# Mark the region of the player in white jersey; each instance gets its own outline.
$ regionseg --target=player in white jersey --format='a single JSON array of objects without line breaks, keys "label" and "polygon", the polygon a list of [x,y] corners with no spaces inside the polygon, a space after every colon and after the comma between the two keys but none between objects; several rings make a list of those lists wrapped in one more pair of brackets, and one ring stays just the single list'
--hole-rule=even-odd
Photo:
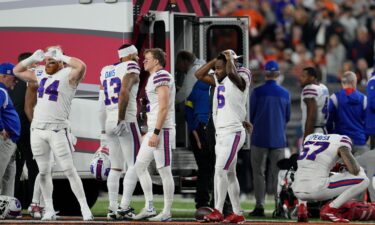
[{"label": "player in white jersey", "polygon": [[[330,220],[334,222],[349,222],[345,219],[341,218],[337,209],[346,202],[362,192],[367,188],[369,181],[363,169],[358,164],[351,152],[352,144],[351,139],[344,135],[332,134],[326,135],[319,133],[315,133],[306,137],[304,141],[303,149],[298,158],[298,168],[295,174],[295,179],[292,185],[293,191],[297,198],[306,201],[319,201],[331,199],[337,196],[337,198],[322,208],[320,214],[321,220]],[[329,175],[331,170],[340,158],[346,166],[349,171]]]},{"label": "player in white jersey", "polygon": [[310,134],[315,132],[326,133],[325,127],[327,122],[328,114],[329,93],[328,89],[325,85],[318,82],[318,74],[315,68],[307,67],[303,69],[301,81],[301,85],[303,88],[301,95],[302,124],[302,129],[304,133],[303,139]]},{"label": "player in white jersey", "polygon": [[[241,223],[245,221],[240,205],[239,195],[240,191],[236,173],[237,153],[244,144],[246,133],[242,123],[246,118],[246,108],[250,83],[250,72],[246,69],[242,68],[238,69],[235,64],[238,57],[232,50],[226,50],[217,57],[201,67],[196,73],[197,78],[215,87],[212,112],[216,130],[216,141],[215,152],[216,156],[215,171],[215,186],[217,186],[217,198],[214,211],[203,218],[207,221],[216,222],[223,221],[229,223]],[[228,192],[234,212],[224,219],[222,214],[224,202]],[[207,73],[215,64],[215,73],[213,77]]]},{"label": "player in white jersey", "polygon": [[[138,63],[138,52],[134,45],[123,44],[118,50],[120,62],[113,65],[106,66],[102,69],[100,78],[101,84],[101,88],[99,100],[102,108],[101,112],[105,111],[105,117],[101,116],[102,132],[106,134],[106,139],[109,149],[109,156],[111,164],[111,169],[108,176],[107,182],[109,201],[109,205],[107,217],[109,220],[120,218],[130,218],[134,217],[133,209],[130,206],[130,201],[138,179],[135,171],[133,167],[140,147],[140,140],[141,138],[136,116],[137,112],[137,105],[136,100],[138,89],[140,69]],[[119,182],[122,171],[125,166],[128,168],[123,181],[123,195],[121,205],[118,207],[118,200]]]},{"label": "player in white jersey", "polygon": [[[63,55],[61,48],[58,46],[52,46],[47,49],[46,53],[39,49],[33,53],[33,55],[19,63],[14,69],[16,76],[26,81],[38,82],[39,87],[37,91],[37,103],[34,109],[33,120],[31,126],[31,145],[33,154],[37,162],[39,168],[40,182],[42,192],[45,203],[45,212],[41,220],[55,220],[56,216],[53,205],[52,194],[53,188],[51,172],[51,167],[50,152],[52,151],[56,160],[62,168],[70,183],[72,190],[79,202],[84,220],[93,220],[93,216],[88,206],[83,188],[82,182],[74,166],[72,156],[72,151],[74,151],[68,120],[72,100],[75,94],[78,84],[84,77],[86,70],[86,66],[80,59]],[[33,63],[45,60],[45,66],[36,67],[35,72],[26,68]],[[63,63],[68,64],[65,68]]]},{"label": "player in white jersey", "polygon": [[[145,207],[134,219],[142,219],[150,217],[150,221],[171,221],[171,208],[173,200],[174,190],[174,182],[171,169],[172,155],[171,149],[175,141],[175,123],[174,119],[175,111],[175,85],[174,78],[170,73],[163,69],[166,62],[166,56],[162,49],[157,48],[152,49],[147,49],[144,53],[144,69],[150,73],[146,87],[146,93],[149,103],[147,107],[147,115],[148,131],[144,137],[139,152],[135,166],[146,200]],[[158,171],[162,180],[164,196],[164,207],[162,212],[156,216],[156,212],[153,206],[152,181],[150,175],[146,172],[148,166],[154,158]]]}]

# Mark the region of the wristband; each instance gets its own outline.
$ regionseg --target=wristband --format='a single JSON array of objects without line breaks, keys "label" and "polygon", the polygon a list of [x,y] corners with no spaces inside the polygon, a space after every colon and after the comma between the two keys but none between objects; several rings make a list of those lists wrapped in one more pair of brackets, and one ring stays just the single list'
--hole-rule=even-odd
[{"label": "wristband", "polygon": [[160,129],[155,128],[153,133],[156,135],[159,135],[160,131]]}]

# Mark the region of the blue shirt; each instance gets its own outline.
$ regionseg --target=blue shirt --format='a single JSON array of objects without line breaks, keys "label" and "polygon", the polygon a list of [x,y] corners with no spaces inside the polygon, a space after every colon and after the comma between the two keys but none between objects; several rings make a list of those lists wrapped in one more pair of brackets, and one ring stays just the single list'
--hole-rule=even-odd
[{"label": "blue shirt", "polygon": [[374,135],[375,133],[375,72],[374,72],[371,78],[368,82],[366,89],[367,97],[367,106],[366,110],[365,127],[365,133],[368,135]]},{"label": "blue shirt", "polygon": [[356,90],[348,95],[344,89],[340,90],[342,91],[337,92],[330,97],[329,108],[329,114],[327,124],[327,129],[329,133],[336,133],[342,135],[346,135],[350,137],[354,145],[365,145],[367,137],[366,137],[364,129],[365,129],[365,109],[366,105],[365,100],[365,95]]},{"label": "blue shirt", "polygon": [[21,126],[20,122],[19,117],[13,105],[13,103],[11,99],[8,94],[4,93],[8,91],[6,87],[3,83],[0,83],[0,88],[3,90],[0,90],[0,105],[1,109],[0,110],[0,132],[4,129],[9,133],[10,137],[10,139],[14,142],[16,142],[19,138],[21,130]]},{"label": "blue shirt", "polygon": [[251,95],[250,106],[250,120],[253,125],[253,130],[251,138],[251,144],[258,147],[269,148],[282,148],[287,146],[286,135],[286,125],[290,118],[291,99],[288,91],[279,85],[273,80],[268,80],[266,83],[254,89]]},{"label": "blue shirt", "polygon": [[207,84],[203,82],[198,80],[195,84],[191,92],[186,101],[185,108],[185,119],[186,119],[189,131],[191,132],[197,128],[200,122],[201,123],[207,124],[210,110],[209,97],[209,90],[210,86]]}]

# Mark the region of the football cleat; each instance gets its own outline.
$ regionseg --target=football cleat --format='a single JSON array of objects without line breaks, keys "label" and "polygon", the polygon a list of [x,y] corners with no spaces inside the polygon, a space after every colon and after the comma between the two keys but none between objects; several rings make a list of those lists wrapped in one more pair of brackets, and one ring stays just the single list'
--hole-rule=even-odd
[{"label": "football cleat", "polygon": [[135,216],[134,219],[135,220],[140,220],[145,219],[156,216],[156,212],[155,208],[148,209],[144,208],[143,208],[140,213]]},{"label": "football cleat", "polygon": [[94,219],[94,218],[91,211],[88,209],[84,210],[81,210],[83,219],[83,221],[93,221]]},{"label": "football cleat", "polygon": [[308,212],[305,204],[301,204],[298,206],[297,217],[297,221],[300,222],[308,222]]},{"label": "football cleat", "polygon": [[57,219],[56,212],[54,211],[46,211],[41,219],[43,221],[53,221]]},{"label": "football cleat", "polygon": [[161,222],[167,222],[172,221],[172,217],[171,214],[167,214],[161,213],[157,215],[157,216],[149,218],[148,220],[150,221]]},{"label": "football cleat", "polygon": [[28,206],[28,211],[31,216],[32,217],[38,219],[42,218],[44,209],[45,208],[41,207],[38,203],[31,203],[29,207]]},{"label": "football cleat", "polygon": [[129,207],[125,209],[124,209],[120,207],[119,207],[117,211],[116,212],[116,217],[119,219],[130,219],[130,220],[134,219],[135,216],[134,209],[135,208]]},{"label": "football cleat", "polygon": [[227,223],[242,224],[246,221],[244,216],[242,215],[238,215],[234,213],[232,213],[223,220],[223,223]]},{"label": "football cleat", "polygon": [[265,217],[264,208],[262,207],[256,207],[253,211],[249,213],[249,216],[256,217]]},{"label": "football cleat", "polygon": [[209,214],[205,216],[204,217],[204,221],[207,222],[220,222],[224,220],[224,216],[223,215],[219,210],[215,209],[212,210],[214,211]]},{"label": "football cleat", "polygon": [[117,218],[117,216],[116,211],[114,211],[110,209],[108,209],[107,216],[107,220],[116,220]]},{"label": "football cleat", "polygon": [[327,204],[322,207],[320,211],[320,219],[323,220],[328,220],[334,222],[347,223],[350,221],[347,219],[342,218],[338,210],[338,209],[330,207],[328,202]]}]

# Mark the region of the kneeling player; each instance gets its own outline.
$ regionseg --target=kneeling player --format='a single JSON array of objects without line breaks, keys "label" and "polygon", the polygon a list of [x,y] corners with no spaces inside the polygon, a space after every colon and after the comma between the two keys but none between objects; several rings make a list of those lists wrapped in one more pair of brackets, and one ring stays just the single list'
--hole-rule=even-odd
[{"label": "kneeling player", "polygon": [[[359,165],[351,153],[352,142],[348,136],[334,134],[326,135],[317,133],[307,136],[304,142],[303,149],[298,158],[298,168],[295,174],[295,180],[292,187],[297,198],[306,201],[320,201],[330,199],[337,196],[337,198],[322,208],[320,212],[320,218],[323,220],[330,220],[334,222],[348,222],[348,220],[343,218],[337,209],[346,202],[362,192],[367,188],[369,181],[363,169]],[[348,169],[348,172],[339,173],[329,176],[331,168],[335,165],[340,157]],[[301,204],[298,217],[303,217],[307,222],[307,212],[305,204]]]}]

